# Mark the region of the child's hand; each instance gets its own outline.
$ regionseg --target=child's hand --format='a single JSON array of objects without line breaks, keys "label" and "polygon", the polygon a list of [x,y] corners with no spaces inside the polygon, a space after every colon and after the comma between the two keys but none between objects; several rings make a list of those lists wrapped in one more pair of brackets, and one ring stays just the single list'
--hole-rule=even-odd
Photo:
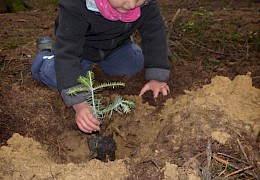
[{"label": "child's hand", "polygon": [[169,87],[166,82],[161,82],[154,80],[150,80],[149,82],[145,84],[143,88],[141,90],[139,96],[141,96],[146,92],[150,90],[154,92],[153,93],[154,98],[157,98],[160,92],[164,95],[167,95],[170,91]]},{"label": "child's hand", "polygon": [[75,116],[76,123],[77,125],[80,130],[86,133],[91,133],[94,131],[99,131],[100,129],[100,123],[94,116],[90,109],[90,106],[85,102],[84,102],[77,104],[73,105],[73,109],[74,109],[76,113]]}]

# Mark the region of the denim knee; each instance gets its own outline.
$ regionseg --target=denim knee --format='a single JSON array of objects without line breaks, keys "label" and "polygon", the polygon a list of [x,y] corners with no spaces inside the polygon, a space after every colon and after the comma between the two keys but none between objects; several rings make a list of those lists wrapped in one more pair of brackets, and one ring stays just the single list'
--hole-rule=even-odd
[{"label": "denim knee", "polygon": [[37,81],[39,82],[40,81],[39,72],[43,62],[43,56],[47,55],[47,52],[41,52],[33,59],[31,68],[32,78]]},{"label": "denim knee", "polygon": [[56,72],[55,73],[54,60],[54,56],[52,52],[42,51],[44,52],[39,53],[33,61],[32,64],[31,70],[32,74],[32,78],[39,82],[40,82],[50,87],[50,88],[57,89]]},{"label": "denim knee", "polygon": [[120,76],[125,75],[131,76],[135,74],[144,68],[144,59],[141,48],[134,44],[130,44],[123,47],[116,52],[110,56],[105,60],[100,62],[99,64],[106,74],[111,75],[116,75]]},{"label": "denim knee", "polygon": [[137,73],[138,72],[142,69],[144,68],[144,57],[142,51],[142,49],[138,46],[134,44],[132,44],[132,48],[134,49],[135,53],[135,60],[136,68],[134,73],[133,74]]}]

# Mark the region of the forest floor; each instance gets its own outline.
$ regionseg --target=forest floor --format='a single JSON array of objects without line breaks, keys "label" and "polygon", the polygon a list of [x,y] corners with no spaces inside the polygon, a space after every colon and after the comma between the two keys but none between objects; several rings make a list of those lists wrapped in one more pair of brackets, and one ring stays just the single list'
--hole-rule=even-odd
[{"label": "forest floor", "polygon": [[[170,95],[154,100],[150,91],[141,98],[137,96],[145,81],[143,71],[132,77],[107,77],[99,68],[93,68],[97,83],[113,81],[121,81],[126,83],[126,87],[102,92],[103,96],[108,99],[118,95],[135,101],[135,107],[131,113],[126,115],[114,114],[106,129],[106,135],[112,134],[117,146],[115,161],[104,162],[88,158],[89,150],[86,141],[94,135],[83,134],[78,128],[74,120],[74,111],[65,107],[58,92],[49,89],[45,86],[37,83],[31,78],[30,65],[37,52],[35,41],[39,36],[48,35],[54,37],[54,20],[59,8],[53,6],[38,8],[25,12],[0,14],[0,147],[0,179],[134,179],[147,179],[152,180],[169,179],[202,179],[208,175],[216,179],[260,179],[260,88],[260,2],[246,0],[232,1],[189,0],[181,1],[160,0],[159,2],[166,26],[169,39],[169,57],[171,69],[171,76],[168,83],[171,90]],[[138,33],[134,39],[139,42]]]}]

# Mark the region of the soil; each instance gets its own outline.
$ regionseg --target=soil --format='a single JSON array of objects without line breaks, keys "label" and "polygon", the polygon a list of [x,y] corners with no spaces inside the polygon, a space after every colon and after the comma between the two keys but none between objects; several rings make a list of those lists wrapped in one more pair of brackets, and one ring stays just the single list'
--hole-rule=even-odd
[{"label": "soil", "polygon": [[[147,179],[151,180],[168,179],[204,179],[208,176],[218,179],[260,179],[260,156],[259,152],[260,144],[260,51],[260,4],[256,1],[212,1],[208,0],[198,1],[185,0],[181,1],[159,0],[161,11],[165,21],[169,39],[169,57],[171,69],[171,77],[168,83],[172,92],[168,95],[153,99],[151,91],[147,93],[141,98],[137,95],[145,82],[143,71],[132,77],[108,77],[98,68],[93,69],[97,83],[113,81],[121,81],[126,83],[126,87],[113,90],[106,90],[101,93],[104,97],[110,99],[117,95],[135,101],[135,108],[127,115],[118,114],[114,113],[111,120],[107,120],[106,136],[112,135],[116,143],[115,161],[104,162],[90,158],[87,142],[92,135],[83,133],[78,129],[74,120],[74,111],[65,107],[58,92],[51,90],[31,79],[30,68],[32,60],[37,53],[35,41],[38,37],[45,35],[53,36],[54,19],[58,11],[57,6],[39,7],[29,11],[17,13],[6,13],[0,14],[0,72],[0,179],[129,179]],[[133,38],[139,43],[138,33]]]}]

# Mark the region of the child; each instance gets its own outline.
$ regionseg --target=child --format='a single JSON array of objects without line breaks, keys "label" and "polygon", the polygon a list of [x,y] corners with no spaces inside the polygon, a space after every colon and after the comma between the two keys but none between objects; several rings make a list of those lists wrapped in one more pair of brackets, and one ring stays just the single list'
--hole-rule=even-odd
[{"label": "child", "polygon": [[[32,66],[32,77],[36,80],[45,84],[51,88],[58,89],[67,107],[72,107],[75,111],[75,120],[80,130],[86,133],[90,133],[100,130],[100,123],[93,115],[88,104],[86,104],[83,94],[79,94],[76,96],[71,96],[66,93],[69,89],[78,85],[77,79],[81,75],[85,75],[88,70],[90,70],[93,64],[99,65],[106,74],[111,76],[116,75],[121,76],[125,75],[132,76],[143,68],[145,68],[145,76],[148,81],[141,90],[139,95],[142,96],[146,91],[152,90],[155,98],[161,93],[166,96],[169,92],[169,88],[166,82],[168,80],[170,72],[167,57],[167,50],[166,33],[163,20],[158,7],[156,0],[61,0],[60,5],[60,10],[55,25],[55,39],[54,44],[49,37],[40,38],[37,42],[40,52],[33,61]],[[142,49],[132,42],[130,37],[137,29],[142,40],[141,45]]]}]

